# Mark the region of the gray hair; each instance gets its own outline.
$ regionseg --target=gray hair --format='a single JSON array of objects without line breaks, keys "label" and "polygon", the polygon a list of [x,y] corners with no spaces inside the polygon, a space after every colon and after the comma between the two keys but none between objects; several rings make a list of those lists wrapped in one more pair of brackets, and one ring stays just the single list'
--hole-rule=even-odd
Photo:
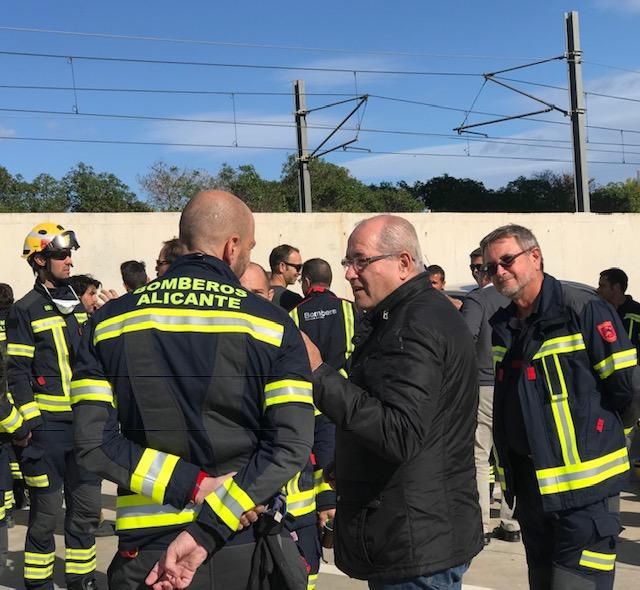
[{"label": "gray hair", "polygon": [[[380,252],[393,253],[408,252],[413,260],[415,269],[422,270],[423,264],[422,252],[415,227],[408,221],[401,217],[393,215],[383,215],[385,222],[379,234],[377,246]],[[375,218],[376,217],[364,220],[357,224],[357,227]]]},{"label": "gray hair", "polygon": [[516,241],[522,250],[530,250],[534,248],[539,248],[538,242],[531,230],[522,226],[515,224],[509,224],[500,227],[494,230],[482,239],[480,243],[480,247],[483,255],[487,247],[495,242],[506,238],[513,237]]}]

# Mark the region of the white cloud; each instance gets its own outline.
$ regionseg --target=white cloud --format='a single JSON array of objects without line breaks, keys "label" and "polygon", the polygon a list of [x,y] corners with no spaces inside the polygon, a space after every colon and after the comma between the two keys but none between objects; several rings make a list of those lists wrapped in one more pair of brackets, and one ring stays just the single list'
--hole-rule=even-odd
[{"label": "white cloud", "polygon": [[16,130],[11,128],[4,127],[0,125],[0,141],[1,141],[3,137],[14,137],[16,134]]},{"label": "white cloud", "polygon": [[640,13],[640,0],[596,0],[597,5],[603,8],[618,11]]}]

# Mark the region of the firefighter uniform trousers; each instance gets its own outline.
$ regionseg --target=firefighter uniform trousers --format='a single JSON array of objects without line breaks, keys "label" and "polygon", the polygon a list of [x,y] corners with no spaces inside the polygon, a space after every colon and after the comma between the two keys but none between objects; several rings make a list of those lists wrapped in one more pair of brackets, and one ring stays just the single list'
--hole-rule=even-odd
[{"label": "firefighter uniform trousers", "polygon": [[13,504],[12,483],[12,479],[9,464],[9,456],[8,447],[10,443],[0,443],[0,573],[7,562],[8,546],[7,515]]},{"label": "firefighter uniform trousers", "polygon": [[96,549],[94,531],[98,525],[101,502],[100,478],[78,466],[73,447],[73,428],[70,422],[47,422],[34,431],[31,443],[22,453],[21,464],[31,501],[28,528],[25,543],[24,566],[24,580],[26,588],[36,590],[52,590],[55,555],[54,531],[62,506],[63,492],[66,509],[64,520],[65,554],[65,576],[68,588],[82,589],[82,579],[91,578],[96,566]]},{"label": "firefighter uniform trousers", "polygon": [[529,570],[530,590],[609,590],[613,589],[617,537],[621,529],[619,516],[616,506],[617,496],[582,507],[554,512],[544,512],[532,462],[523,456],[511,461],[517,498],[515,514],[521,526]]}]

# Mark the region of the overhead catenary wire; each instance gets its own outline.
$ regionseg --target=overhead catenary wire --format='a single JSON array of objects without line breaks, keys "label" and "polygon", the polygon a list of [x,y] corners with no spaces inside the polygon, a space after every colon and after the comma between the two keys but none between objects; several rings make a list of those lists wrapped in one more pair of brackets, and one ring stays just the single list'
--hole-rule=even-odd
[{"label": "overhead catenary wire", "polygon": [[[233,149],[256,150],[274,150],[295,153],[296,147],[253,145],[213,144],[182,142],[153,141],[143,140],[119,140],[41,137],[6,135],[0,135],[0,140],[36,142],[69,143],[107,145],[154,146],[199,148],[204,149]],[[366,155],[394,155],[410,157],[424,156],[422,157],[430,157],[473,158],[500,160],[512,160],[555,163],[572,163],[567,159],[526,156],[518,156],[483,154],[462,154],[433,152],[401,151],[371,150],[367,149]],[[608,165],[640,165],[640,161],[636,162],[605,160],[590,160],[589,163]]]},{"label": "overhead catenary wire", "polygon": [[68,59],[88,61],[126,63],[148,65],[152,64],[161,65],[223,68],[294,71],[327,72],[352,74],[354,72],[369,74],[415,76],[471,77],[478,77],[483,74],[468,72],[434,71],[410,70],[378,70],[354,67],[346,68],[338,68],[315,66],[302,66],[267,64],[258,64],[176,60],[168,60],[145,58],[121,57],[89,55],[42,53],[33,52],[0,50],[0,55],[54,59]]},{"label": "overhead catenary wire", "polygon": [[416,57],[436,59],[484,60],[488,59],[522,61],[531,61],[541,59],[537,57],[525,57],[486,55],[456,54],[371,50],[346,48],[306,47],[308,46],[222,41],[149,36],[145,35],[128,35],[108,33],[72,31],[23,27],[0,26],[0,31],[47,34],[120,40],[186,44],[239,48],[268,49],[332,53],[341,53],[371,55],[382,55],[400,57]]}]

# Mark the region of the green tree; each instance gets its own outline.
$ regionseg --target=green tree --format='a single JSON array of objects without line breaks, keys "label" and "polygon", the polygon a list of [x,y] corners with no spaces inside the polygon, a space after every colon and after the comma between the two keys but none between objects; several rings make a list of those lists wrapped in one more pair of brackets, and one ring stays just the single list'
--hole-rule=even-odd
[{"label": "green tree", "polygon": [[573,179],[570,175],[562,174],[556,174],[550,171],[544,171],[533,175],[529,178],[521,176],[510,182],[502,189],[497,192],[497,203],[500,208],[494,210],[516,212],[567,212],[575,210],[574,199]]},{"label": "green tree", "polygon": [[238,196],[255,212],[276,212],[287,211],[287,204],[282,185],[279,181],[269,181],[261,178],[253,165],[241,165],[236,169],[224,163],[217,175],[217,186]]},{"label": "green tree", "polygon": [[591,205],[592,211],[601,213],[620,212],[640,212],[640,183],[635,179],[629,179],[624,182],[613,182],[603,186],[595,187],[591,192]]},{"label": "green tree", "polygon": [[486,189],[483,183],[467,178],[461,179],[445,174],[424,182],[416,181],[412,187],[401,181],[400,187],[410,192],[412,196],[423,204],[425,208],[434,212],[445,211],[471,212],[480,211],[491,211],[494,194],[491,190]]},{"label": "green tree", "polygon": [[171,166],[163,162],[155,162],[149,172],[145,175],[138,177],[138,181],[145,192],[149,195],[151,205],[158,211],[180,211],[194,195],[203,190],[219,186],[220,178],[212,176],[208,171],[198,169],[180,168],[176,166]]}]

